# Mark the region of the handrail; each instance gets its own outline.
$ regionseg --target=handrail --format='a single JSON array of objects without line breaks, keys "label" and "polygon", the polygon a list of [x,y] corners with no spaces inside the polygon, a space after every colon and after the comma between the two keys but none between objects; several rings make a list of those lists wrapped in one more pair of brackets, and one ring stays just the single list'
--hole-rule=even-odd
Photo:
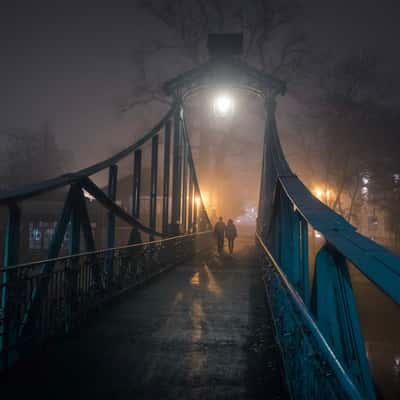
[{"label": "handrail", "polygon": [[86,252],[82,252],[60,257],[53,258],[19,264],[8,267],[0,267],[0,273],[5,272],[10,272],[18,269],[51,263],[63,261],[70,259],[73,259],[85,256],[93,256],[113,251],[116,251],[134,248],[139,248],[144,246],[153,245],[170,241],[189,237],[194,236],[198,236],[212,233],[212,230],[207,230],[209,231],[197,232],[189,234],[179,235],[156,240],[126,245]]},{"label": "handrail", "polygon": [[314,320],[308,311],[306,306],[300,296],[289,282],[273,256],[258,233],[256,233],[256,237],[261,247],[266,254],[272,265],[279,276],[293,303],[302,316],[308,328],[313,336],[316,340],[324,357],[325,357],[331,368],[342,385],[345,392],[351,399],[358,400],[356,399],[362,400],[363,398],[353,382],[346,372],[342,365],[325,339]]},{"label": "handrail", "polygon": [[328,242],[350,261],[369,279],[373,282],[398,304],[400,304],[400,258],[370,239],[358,233],[355,228],[333,210],[315,198],[299,179],[296,175],[279,177],[283,189],[292,203],[307,222],[324,236]]},{"label": "handrail", "polygon": [[174,112],[178,103],[175,102],[163,118],[146,134],[139,140],[111,157],[108,158],[93,165],[72,173],[64,174],[57,177],[44,180],[40,182],[27,185],[22,188],[10,191],[4,193],[0,193],[0,205],[19,201],[72,184],[78,181],[84,177],[87,177],[99,172],[108,167],[116,163],[133,152],[158,133],[168,119],[170,119]]}]

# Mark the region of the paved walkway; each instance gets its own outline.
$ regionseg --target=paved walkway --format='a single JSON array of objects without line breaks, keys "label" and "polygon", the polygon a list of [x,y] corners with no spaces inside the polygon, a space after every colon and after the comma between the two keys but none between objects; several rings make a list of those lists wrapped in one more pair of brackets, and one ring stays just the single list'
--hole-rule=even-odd
[{"label": "paved walkway", "polygon": [[29,396],[30,398],[111,399],[287,399],[281,371],[279,351],[274,340],[269,311],[266,306],[264,289],[259,268],[255,264],[252,252],[253,240],[241,241],[238,253],[233,256],[213,256],[206,260],[199,260],[190,265],[180,266],[94,315],[85,326],[57,347],[50,345],[41,353],[39,358],[10,376],[9,381],[0,391],[0,395],[10,388],[14,390],[13,399]]}]

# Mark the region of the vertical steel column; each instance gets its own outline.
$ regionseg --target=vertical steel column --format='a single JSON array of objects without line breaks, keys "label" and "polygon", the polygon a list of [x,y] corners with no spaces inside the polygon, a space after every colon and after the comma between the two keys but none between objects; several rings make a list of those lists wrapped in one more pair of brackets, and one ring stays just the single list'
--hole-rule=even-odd
[{"label": "vertical steel column", "polygon": [[141,175],[141,169],[142,153],[142,149],[137,149],[134,154],[134,169],[133,174],[132,197],[132,215],[137,218],[139,218],[140,212],[140,197]]},{"label": "vertical steel column", "polygon": [[178,233],[180,232],[181,213],[181,189],[182,157],[182,146],[181,117],[182,109],[180,106],[176,111],[174,117],[174,135],[173,158],[173,178],[172,201],[172,215],[171,220],[172,228],[173,232]]},{"label": "vertical steel column", "polygon": [[162,219],[163,217],[162,229],[164,233],[168,233],[168,223],[169,217],[168,219],[169,207],[169,194],[170,172],[170,155],[171,133],[171,122],[169,119],[166,123],[165,130],[164,153],[164,165],[163,188],[163,204]]},{"label": "vertical steel column", "polygon": [[[4,269],[18,263],[20,235],[20,229],[21,215],[19,207],[15,204],[9,205],[8,220],[5,234],[4,249]],[[15,335],[10,334],[10,317],[7,308],[7,290],[8,276],[7,272],[3,272],[2,279],[1,301],[0,304],[2,314],[3,322],[0,326],[0,354],[2,354],[0,361],[0,371],[7,368],[9,363],[10,343]]]},{"label": "vertical steel column", "polygon": [[[66,301],[65,308],[65,324],[64,328],[66,333],[69,333],[72,327],[72,322],[75,305],[76,303],[77,277],[79,266],[79,262],[78,258],[72,258],[67,263],[67,267],[65,273],[65,286],[66,284],[65,293],[66,294],[65,301]],[[82,195],[80,186],[77,184],[71,185],[71,201],[72,205],[69,230],[70,234],[70,239],[68,245],[68,251],[70,256],[79,253],[80,249],[80,196]]]},{"label": "vertical steel column", "polygon": [[[158,134],[152,138],[152,147],[151,170],[151,175],[150,206],[150,215],[149,220],[150,228],[154,230],[156,229],[157,195],[158,166],[158,145],[159,141]],[[152,234],[149,240],[154,240],[154,236]]]},{"label": "vertical steel column", "polygon": [[9,267],[18,263],[18,259],[20,236],[20,225],[21,217],[20,210],[17,204],[9,204],[8,221],[6,231],[4,246],[4,258],[3,262],[5,267]]},{"label": "vertical steel column", "polygon": [[187,161],[188,153],[188,147],[184,139],[183,140],[183,173],[182,186],[183,184],[182,191],[182,224],[183,232],[186,232],[187,228],[187,205],[188,201],[187,196],[187,179],[188,165]]},{"label": "vertical steel column", "polygon": [[302,272],[302,282],[303,300],[307,307],[309,305],[310,296],[309,293],[309,268],[308,245],[308,225],[306,221],[299,215],[300,227],[300,241],[301,261],[300,265]]},{"label": "vertical steel column", "polygon": [[78,209],[79,203],[79,195],[81,190],[78,185],[74,184],[71,189],[73,193],[72,198],[72,206],[69,231],[70,231],[70,238],[68,248],[69,255],[72,255],[80,252],[80,232],[79,207]]},{"label": "vertical steel column", "polygon": [[197,232],[198,230],[198,193],[195,188],[194,191],[194,197],[193,202],[194,200],[193,213],[193,232]]},{"label": "vertical steel column", "polygon": [[[117,177],[118,169],[117,165],[111,165],[109,169],[108,194],[110,199],[115,202],[116,198],[117,188]],[[115,247],[115,215],[110,211],[108,212],[107,235],[107,248],[111,248]],[[113,252],[109,252],[106,261],[106,269],[107,279],[109,283],[112,279],[113,267]]]},{"label": "vertical steel column", "polygon": [[191,170],[189,172],[189,194],[188,199],[189,203],[188,208],[188,229],[189,233],[191,233],[193,228],[193,207],[194,193],[193,176]]}]

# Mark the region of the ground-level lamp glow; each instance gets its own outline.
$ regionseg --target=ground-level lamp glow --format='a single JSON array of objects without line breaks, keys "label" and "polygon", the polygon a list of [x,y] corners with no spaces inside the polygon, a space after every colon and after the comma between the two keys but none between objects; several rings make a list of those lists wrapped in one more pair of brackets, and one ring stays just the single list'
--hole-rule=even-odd
[{"label": "ground-level lamp glow", "polygon": [[232,97],[227,94],[220,94],[215,97],[213,105],[213,110],[215,115],[219,117],[226,117],[230,116],[233,112],[234,108],[234,102]]}]

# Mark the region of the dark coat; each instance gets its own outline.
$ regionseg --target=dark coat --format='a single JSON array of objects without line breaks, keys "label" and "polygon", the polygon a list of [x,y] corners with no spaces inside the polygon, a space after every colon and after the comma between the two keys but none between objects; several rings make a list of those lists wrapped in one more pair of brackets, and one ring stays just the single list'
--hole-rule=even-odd
[{"label": "dark coat", "polygon": [[226,226],[224,222],[220,221],[216,223],[214,230],[215,234],[219,237],[221,237],[223,238],[225,234]]},{"label": "dark coat", "polygon": [[228,222],[228,224],[225,231],[227,239],[235,239],[237,235],[237,232],[236,227],[233,223],[229,224]]}]

